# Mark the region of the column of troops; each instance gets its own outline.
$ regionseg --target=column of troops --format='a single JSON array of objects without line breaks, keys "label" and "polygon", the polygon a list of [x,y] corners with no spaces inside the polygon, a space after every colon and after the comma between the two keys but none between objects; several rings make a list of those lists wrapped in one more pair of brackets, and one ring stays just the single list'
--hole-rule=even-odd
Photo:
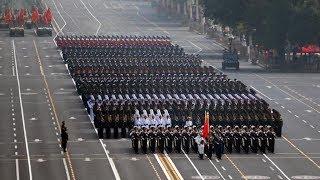
[{"label": "column of troops", "polygon": [[[99,138],[105,138],[132,137],[135,152],[140,145],[145,153],[150,146],[150,151],[154,152],[156,147],[161,151],[165,149],[170,152],[182,146],[187,153],[189,148],[194,147],[195,135],[200,133],[203,124],[205,111],[210,113],[211,137],[205,141],[210,144],[220,143],[228,152],[232,152],[232,146],[238,152],[240,146],[247,153],[251,148],[254,153],[260,149],[263,153],[267,147],[273,153],[274,138],[268,139],[271,135],[281,136],[282,122],[281,116],[278,111],[271,109],[266,101],[240,81],[236,79],[229,79],[226,75],[219,73],[211,66],[202,66],[202,62],[198,56],[186,54],[183,49],[177,45],[172,44],[168,37],[150,36],[58,36],[56,40],[57,44],[61,49],[63,58],[68,67],[70,74],[74,80],[79,94],[99,133]],[[169,138],[173,134],[178,138]],[[193,138],[182,138],[186,135]],[[170,142],[173,143],[170,151]]]}]

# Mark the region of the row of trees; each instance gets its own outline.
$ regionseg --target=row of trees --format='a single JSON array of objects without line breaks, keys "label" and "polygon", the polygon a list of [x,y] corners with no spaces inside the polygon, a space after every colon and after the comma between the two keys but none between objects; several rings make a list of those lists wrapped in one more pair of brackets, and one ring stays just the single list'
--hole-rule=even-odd
[{"label": "row of trees", "polygon": [[204,13],[206,17],[211,19],[222,25],[231,27],[237,34],[241,35],[252,36],[254,44],[258,44],[266,49],[274,49],[277,55],[278,59],[284,59],[285,53],[285,48],[289,46],[301,46],[307,44],[319,44],[320,40],[320,1],[316,0],[201,0],[205,9]]}]

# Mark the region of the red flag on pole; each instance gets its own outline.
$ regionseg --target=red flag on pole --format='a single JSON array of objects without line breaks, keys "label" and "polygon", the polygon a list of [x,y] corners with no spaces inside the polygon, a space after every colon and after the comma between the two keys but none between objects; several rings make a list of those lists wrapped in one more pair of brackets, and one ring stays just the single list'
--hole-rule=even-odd
[{"label": "red flag on pole", "polygon": [[202,137],[204,138],[208,138],[209,134],[209,130],[210,132],[209,127],[209,113],[207,112],[205,112],[205,118],[204,125],[202,131]]}]

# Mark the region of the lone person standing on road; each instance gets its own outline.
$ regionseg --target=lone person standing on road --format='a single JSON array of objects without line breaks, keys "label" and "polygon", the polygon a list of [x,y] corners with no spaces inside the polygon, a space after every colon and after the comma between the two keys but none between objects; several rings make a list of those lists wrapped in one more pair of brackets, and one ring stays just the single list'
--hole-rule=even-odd
[{"label": "lone person standing on road", "polygon": [[66,152],[68,137],[67,129],[65,125],[65,123],[63,120],[61,127],[61,146],[64,152]]}]

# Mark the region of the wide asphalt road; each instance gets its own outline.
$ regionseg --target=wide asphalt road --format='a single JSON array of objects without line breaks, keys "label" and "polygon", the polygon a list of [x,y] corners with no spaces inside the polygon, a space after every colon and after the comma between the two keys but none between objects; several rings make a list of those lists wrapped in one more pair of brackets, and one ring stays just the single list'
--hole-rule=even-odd
[{"label": "wide asphalt road", "polygon": [[[240,71],[228,70],[224,72],[231,77],[239,79],[257,90],[271,105],[282,113],[284,121],[283,138],[276,140],[276,154],[235,154],[223,156],[223,160],[198,160],[197,154],[170,154],[165,157],[159,154],[139,155],[133,154],[130,148],[131,144],[127,139],[107,140],[98,140],[96,133],[76,92],[74,84],[59,54],[51,37],[36,37],[31,30],[26,32],[26,36],[22,38],[10,38],[5,30],[0,32],[0,97],[1,116],[0,129],[0,172],[3,179],[46,179],[50,180],[63,179],[168,179],[171,170],[184,179],[320,179],[320,149],[320,78],[319,74],[300,74],[268,73],[258,67],[242,61]],[[181,27],[179,22],[172,19],[157,15],[156,10],[152,9],[150,3],[144,1],[76,0],[63,1],[57,0],[45,0],[46,5],[52,9],[55,17],[53,22],[56,33],[69,35],[74,34],[160,35],[170,36],[174,42],[182,46],[189,53],[197,53],[210,57],[205,60],[205,64],[214,66],[220,71],[221,63],[217,56],[221,55],[222,46],[204,36],[188,31],[188,27]],[[62,153],[59,145],[60,137],[59,123],[66,121],[69,133],[69,143],[68,153]],[[164,165],[164,157],[171,165]]]}]

